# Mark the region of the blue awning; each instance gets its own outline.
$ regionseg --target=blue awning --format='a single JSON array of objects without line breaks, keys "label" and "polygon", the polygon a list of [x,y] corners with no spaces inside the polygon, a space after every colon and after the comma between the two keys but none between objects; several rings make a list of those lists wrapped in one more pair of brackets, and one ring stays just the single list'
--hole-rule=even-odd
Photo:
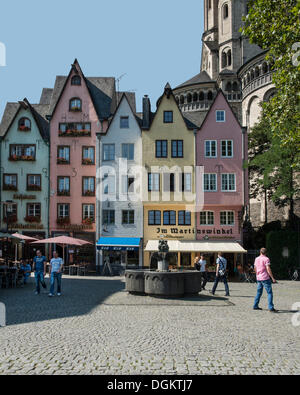
[{"label": "blue awning", "polygon": [[139,249],[141,239],[139,238],[121,237],[102,237],[98,240],[97,244],[97,248],[101,250],[118,251],[138,251]]}]

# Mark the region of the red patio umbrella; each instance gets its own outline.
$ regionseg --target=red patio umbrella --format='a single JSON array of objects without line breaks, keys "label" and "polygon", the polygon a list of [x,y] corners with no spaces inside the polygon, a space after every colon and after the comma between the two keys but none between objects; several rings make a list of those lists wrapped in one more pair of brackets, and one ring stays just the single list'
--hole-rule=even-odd
[{"label": "red patio umbrella", "polygon": [[22,240],[30,242],[36,241],[39,239],[32,237],[17,233],[13,233],[15,234],[11,235],[21,240]]},{"label": "red patio umbrella", "polygon": [[42,240],[39,240],[32,243],[30,244],[59,244],[63,246],[63,262],[64,260],[64,249],[65,245],[70,245],[81,246],[89,244],[92,245],[90,242],[83,240],[67,236],[57,236],[59,237],[50,238]]}]

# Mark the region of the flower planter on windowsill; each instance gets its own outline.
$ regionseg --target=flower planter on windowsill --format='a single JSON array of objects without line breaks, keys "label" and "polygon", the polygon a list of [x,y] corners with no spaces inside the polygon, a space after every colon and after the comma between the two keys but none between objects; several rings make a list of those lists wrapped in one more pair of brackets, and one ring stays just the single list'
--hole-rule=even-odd
[{"label": "flower planter on windowsill", "polygon": [[70,196],[70,191],[58,191],[57,194],[59,196]]},{"label": "flower planter on windowsill", "polygon": [[27,191],[41,191],[41,186],[40,186],[33,184],[29,185],[31,184],[29,184],[27,188]]},{"label": "flower planter on windowsill", "polygon": [[57,164],[70,164],[70,161],[65,159],[66,158],[57,158]]},{"label": "flower planter on windowsill", "polygon": [[35,161],[35,158],[31,156],[19,156],[13,155],[9,157],[9,160],[12,161]]},{"label": "flower planter on windowsill", "polygon": [[40,223],[41,221],[41,217],[39,216],[27,216],[23,219],[27,222],[32,223]]},{"label": "flower planter on windowsill", "polygon": [[91,131],[87,130],[83,131],[77,130],[68,130],[65,132],[59,131],[59,137],[82,137],[91,136]]},{"label": "flower planter on windowsill", "polygon": [[26,132],[32,130],[28,127],[24,126],[21,126],[17,129],[20,131],[22,131]]},{"label": "flower planter on windowsill", "polygon": [[95,192],[91,191],[88,190],[88,191],[83,192],[83,196],[95,196]]},{"label": "flower planter on windowsill", "polygon": [[82,159],[82,165],[94,165],[94,161],[93,163],[92,159],[84,158],[86,159]]},{"label": "flower planter on windowsill", "polygon": [[10,191],[17,191],[17,187],[13,185],[5,184],[3,186],[3,190]]},{"label": "flower planter on windowsill", "polygon": [[58,218],[56,222],[57,222],[58,225],[66,225],[70,224],[70,218],[68,217],[61,217],[59,218]]},{"label": "flower planter on windowsill", "polygon": [[87,218],[82,220],[82,224],[87,225],[92,225],[94,223],[94,219],[92,218]]},{"label": "flower planter on windowsill", "polygon": [[6,223],[10,223],[8,224],[15,223],[17,222],[17,216],[15,215],[10,215],[7,219],[7,217],[2,218],[4,219],[2,220]]}]

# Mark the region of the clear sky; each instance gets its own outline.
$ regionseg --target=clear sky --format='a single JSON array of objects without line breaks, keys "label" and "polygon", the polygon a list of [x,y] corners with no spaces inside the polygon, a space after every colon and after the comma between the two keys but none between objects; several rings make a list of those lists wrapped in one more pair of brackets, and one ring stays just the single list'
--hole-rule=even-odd
[{"label": "clear sky", "polygon": [[52,0],[48,2],[37,0],[1,0],[0,5],[0,42],[6,45],[6,67],[0,67],[0,117],[1,119],[6,102],[22,100],[26,96],[31,103],[38,103],[43,86],[51,89],[54,85],[56,75],[68,75],[71,63],[77,58],[86,76],[111,76],[117,78],[126,73],[120,81],[120,90],[135,91],[137,99],[137,109],[141,111],[141,101],[144,94],[149,94],[154,111],[156,101],[163,91],[164,86],[168,81],[173,88],[200,72],[201,48],[201,38],[203,31],[203,0]]}]

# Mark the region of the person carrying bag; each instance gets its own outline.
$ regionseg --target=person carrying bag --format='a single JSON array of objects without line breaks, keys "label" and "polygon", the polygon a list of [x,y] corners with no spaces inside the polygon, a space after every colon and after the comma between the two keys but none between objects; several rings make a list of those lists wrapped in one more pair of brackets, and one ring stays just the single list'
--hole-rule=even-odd
[{"label": "person carrying bag", "polygon": [[216,273],[216,276],[214,284],[212,289],[210,293],[214,295],[218,285],[219,281],[223,281],[224,282],[225,290],[225,296],[230,296],[229,290],[226,273],[227,264],[227,260],[223,257],[223,255],[220,251],[218,254]]}]

